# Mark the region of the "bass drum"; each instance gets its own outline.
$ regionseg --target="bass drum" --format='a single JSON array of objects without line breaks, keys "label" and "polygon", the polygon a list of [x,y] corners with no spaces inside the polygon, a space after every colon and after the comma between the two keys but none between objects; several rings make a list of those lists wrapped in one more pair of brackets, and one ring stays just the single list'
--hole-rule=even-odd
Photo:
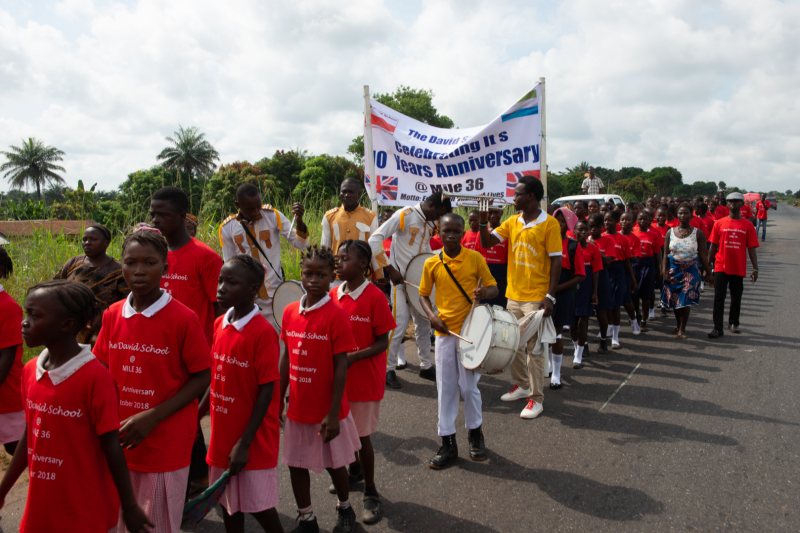
[{"label": "bass drum", "polygon": [[305,293],[304,289],[299,281],[291,280],[286,280],[280,284],[273,294],[272,306],[275,330],[280,334],[283,314],[287,306],[292,303],[299,301]]},{"label": "bass drum", "polygon": [[[436,255],[432,253],[426,252],[417,255],[410,260],[404,274],[404,279],[416,286],[420,286],[422,278],[424,264],[427,259]],[[423,318],[427,319],[427,314],[423,309],[419,301],[419,292],[417,288],[407,284],[404,284],[409,305]],[[434,312],[437,312],[435,305],[435,296],[436,290],[434,285],[430,298]]]},{"label": "bass drum", "polygon": [[515,316],[510,312],[498,306],[479,305],[474,308],[471,324],[468,316],[463,325],[460,334],[475,344],[470,344],[459,339],[459,351],[460,359],[465,368],[477,372],[490,375],[503,372],[513,360],[519,345],[520,335],[519,325]]}]

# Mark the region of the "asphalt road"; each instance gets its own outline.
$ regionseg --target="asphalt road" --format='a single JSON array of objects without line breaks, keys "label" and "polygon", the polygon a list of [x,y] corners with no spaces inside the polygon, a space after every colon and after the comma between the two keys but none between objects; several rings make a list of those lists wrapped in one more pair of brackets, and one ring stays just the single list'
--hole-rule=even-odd
[{"label": "asphalt road", "polygon": [[[620,531],[713,531],[717,530],[798,531],[800,526],[800,401],[794,379],[800,377],[798,309],[800,290],[800,211],[782,203],[771,215],[767,238],[758,251],[761,278],[754,286],[746,282],[740,334],[710,341],[712,291],[706,291],[690,317],[687,340],[677,342],[670,334],[674,318],[648,320],[650,332],[634,338],[625,326],[621,338],[623,349],[604,356],[592,354],[583,370],[572,370],[571,348],[565,350],[562,390],[545,390],[544,414],[533,421],[518,418],[524,402],[504,403],[498,397],[511,387],[508,374],[480,379],[488,460],[476,464],[467,458],[467,440],[462,415],[457,422],[461,459],[445,470],[433,471],[425,465],[438,446],[435,384],[421,379],[411,370],[399,372],[404,389],[385,393],[378,432],[374,436],[378,488],[383,496],[385,515],[376,526],[357,525],[357,531],[435,532]],[[329,477],[312,474],[312,499],[323,531],[332,530],[336,497],[328,493]],[[281,465],[279,510],[286,532],[294,528],[295,506],[287,469]],[[25,496],[25,484],[10,494],[0,522],[0,532],[16,531]],[[223,533],[222,521],[215,510],[193,531]],[[350,495],[359,516],[363,484]],[[406,343],[410,370],[417,360],[413,343]],[[601,407],[635,368],[632,377],[601,411]],[[247,532],[261,530],[249,516]]]}]

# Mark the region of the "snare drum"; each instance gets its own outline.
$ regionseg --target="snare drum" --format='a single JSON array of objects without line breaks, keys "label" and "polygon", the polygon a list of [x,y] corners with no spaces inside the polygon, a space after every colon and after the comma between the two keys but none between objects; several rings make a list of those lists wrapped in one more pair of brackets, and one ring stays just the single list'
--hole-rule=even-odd
[{"label": "snare drum", "polygon": [[520,334],[518,322],[512,313],[498,306],[479,305],[474,308],[471,324],[468,316],[463,325],[460,334],[474,343],[472,345],[460,340],[459,347],[460,360],[466,369],[485,374],[495,374],[503,372],[511,363],[515,355],[519,345]]},{"label": "snare drum", "polygon": [[[432,253],[426,252],[417,255],[410,260],[404,274],[404,279],[417,286],[420,286],[422,278],[424,264],[427,259],[436,256]],[[427,320],[427,316],[419,301],[419,293],[418,289],[407,284],[404,284],[408,302],[415,311],[423,318]],[[435,285],[429,298],[430,298],[434,312],[436,312],[435,303]]]},{"label": "snare drum", "polygon": [[289,304],[299,301],[305,293],[304,289],[299,281],[291,280],[286,280],[278,286],[274,293],[272,301],[272,308],[276,329],[276,333],[281,331],[282,318],[284,311]]}]

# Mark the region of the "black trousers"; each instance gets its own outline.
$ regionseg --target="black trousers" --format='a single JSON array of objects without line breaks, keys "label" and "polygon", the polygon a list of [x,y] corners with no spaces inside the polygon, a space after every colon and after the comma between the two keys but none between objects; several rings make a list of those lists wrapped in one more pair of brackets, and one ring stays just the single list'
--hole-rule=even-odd
[{"label": "black trousers", "polygon": [[714,328],[720,331],[724,331],[723,324],[724,308],[728,289],[730,286],[731,300],[728,323],[736,326],[740,325],[739,319],[744,283],[744,276],[729,275],[723,272],[714,272],[715,288],[713,315]]}]

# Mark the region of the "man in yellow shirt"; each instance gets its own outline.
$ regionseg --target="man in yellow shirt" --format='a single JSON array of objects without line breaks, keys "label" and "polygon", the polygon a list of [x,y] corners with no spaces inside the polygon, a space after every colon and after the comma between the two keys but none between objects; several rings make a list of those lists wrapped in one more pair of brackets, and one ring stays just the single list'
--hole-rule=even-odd
[{"label": "man in yellow shirt", "polygon": [[[458,338],[450,335],[450,331],[459,332],[472,307],[472,300],[467,295],[478,301],[498,296],[497,285],[482,255],[461,246],[464,230],[464,219],[457,214],[449,213],[441,216],[439,232],[443,243],[443,252],[425,261],[419,292],[421,304],[435,330],[435,361],[438,369],[436,375],[438,398],[438,433],[443,443],[429,463],[430,468],[440,469],[458,455],[456,440],[455,420],[459,409],[459,391],[464,400],[464,413],[466,426],[469,431],[469,452],[471,460],[483,460],[486,456],[482,429],[481,396],[477,386],[480,374],[466,369],[461,363],[458,354]],[[435,284],[438,315],[433,311],[430,299]],[[482,286],[478,287],[478,279],[482,280]]]},{"label": "man in yellow shirt", "polygon": [[[519,319],[532,311],[543,309],[546,317],[552,315],[561,269],[562,241],[559,222],[538,207],[545,193],[542,183],[534,176],[523,176],[515,186],[514,205],[519,214],[512,216],[491,233],[487,230],[488,212],[481,212],[479,225],[481,246],[487,248],[508,240],[508,283],[506,293],[508,300],[507,309]],[[527,398],[528,403],[519,416],[529,419],[536,418],[542,411],[544,370],[546,353],[533,355],[533,349],[539,341],[535,335],[525,346],[520,346],[511,365],[511,374],[515,384],[512,390],[501,397],[504,402]]]},{"label": "man in yellow shirt", "polygon": [[[361,182],[354,178],[347,178],[341,183],[339,196],[342,202],[341,206],[327,211],[323,217],[321,224],[322,230],[320,245],[328,247],[336,254],[340,243],[351,239],[366,241],[379,228],[379,220],[376,213],[359,205],[359,199],[361,192]],[[388,264],[384,257],[372,258],[372,270],[380,275],[382,268]],[[332,286],[337,286],[341,283],[337,278]]]}]

